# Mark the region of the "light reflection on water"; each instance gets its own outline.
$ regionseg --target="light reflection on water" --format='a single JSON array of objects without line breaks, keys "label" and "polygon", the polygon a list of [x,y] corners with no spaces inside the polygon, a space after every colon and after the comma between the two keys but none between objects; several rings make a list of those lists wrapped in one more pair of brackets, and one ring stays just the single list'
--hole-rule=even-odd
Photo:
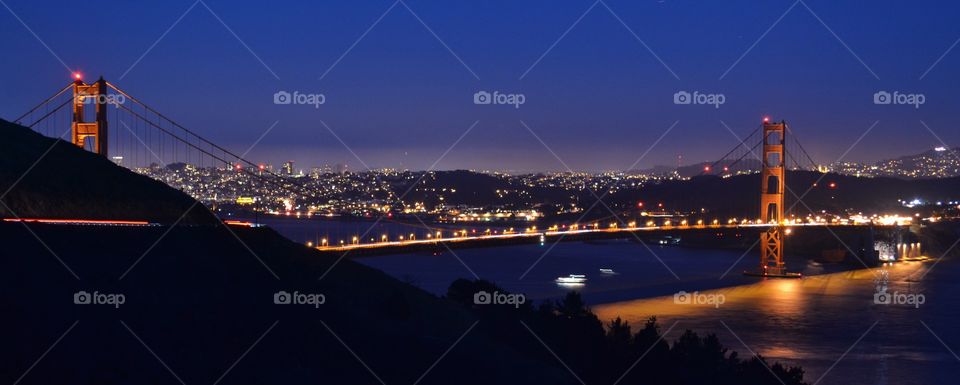
[{"label": "light reflection on water", "polygon": [[[594,306],[593,310],[603,319],[619,317],[638,325],[654,314],[664,328],[677,323],[667,339],[676,339],[686,328],[702,333],[716,333],[727,346],[744,354],[752,351],[774,360],[804,367],[807,381],[812,383],[826,373],[820,384],[875,383],[886,381],[893,383],[940,383],[960,366],[923,326],[920,321],[939,323],[937,334],[942,338],[960,343],[955,328],[942,326],[956,320],[933,312],[935,304],[930,301],[920,307],[876,304],[873,297],[881,270],[889,272],[889,291],[953,296],[951,292],[929,289],[924,281],[918,281],[930,263],[907,262],[880,267],[806,277],[802,279],[777,279],[701,292],[725,296],[725,302],[719,307],[675,303],[673,296],[625,301]],[[949,303],[956,304],[956,299],[950,298]]]}]

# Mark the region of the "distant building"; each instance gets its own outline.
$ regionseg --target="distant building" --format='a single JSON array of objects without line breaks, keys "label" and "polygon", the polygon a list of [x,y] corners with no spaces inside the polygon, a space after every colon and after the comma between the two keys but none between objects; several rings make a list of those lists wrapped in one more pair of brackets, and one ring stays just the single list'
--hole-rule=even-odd
[{"label": "distant building", "polygon": [[282,170],[284,175],[286,175],[290,176],[294,174],[294,161],[291,160],[284,163],[283,162]]},{"label": "distant building", "polygon": [[333,172],[333,170],[331,166],[325,164],[325,165],[318,167],[312,167],[309,175],[311,178],[318,179],[325,174],[329,174]]}]

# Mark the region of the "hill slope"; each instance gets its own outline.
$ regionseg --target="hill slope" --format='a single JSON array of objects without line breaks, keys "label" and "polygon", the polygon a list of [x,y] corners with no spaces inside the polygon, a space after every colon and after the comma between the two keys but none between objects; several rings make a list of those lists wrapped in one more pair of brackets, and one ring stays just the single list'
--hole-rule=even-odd
[{"label": "hill slope", "polygon": [[162,183],[117,166],[104,157],[84,150],[67,142],[43,136],[27,128],[0,119],[0,130],[5,138],[0,143],[0,195],[6,207],[0,204],[0,217],[78,219],[143,220],[158,223],[174,223],[184,214],[182,223],[216,223],[216,218],[201,204],[194,205],[194,200],[184,193],[171,189]]},{"label": "hill slope", "polygon": [[[444,383],[573,383],[572,378],[550,358],[531,358],[487,337],[473,314],[459,304],[436,297],[374,269],[290,242],[268,228],[227,228],[200,205],[186,217],[193,225],[128,227],[60,225],[0,222],[0,262],[0,310],[3,329],[9,331],[0,345],[0,382],[31,384],[71,383],[78,384],[185,383],[261,384],[304,383]],[[16,184],[4,200],[19,216],[142,219],[171,224],[196,201],[163,184],[135,174],[72,145],[39,136],[22,127],[2,122],[6,140],[0,147],[0,186],[4,191]],[[306,295],[323,294],[326,303],[317,306],[274,303],[278,292]],[[80,291],[96,296],[122,295],[125,301],[117,306],[74,303]],[[33,166],[48,148],[50,152]]]}]

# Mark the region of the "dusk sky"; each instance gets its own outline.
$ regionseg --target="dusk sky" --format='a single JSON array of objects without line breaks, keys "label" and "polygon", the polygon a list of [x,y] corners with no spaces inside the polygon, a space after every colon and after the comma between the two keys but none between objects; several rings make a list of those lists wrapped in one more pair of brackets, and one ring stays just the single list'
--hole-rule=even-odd
[{"label": "dusk sky", "polygon": [[[720,121],[745,138],[765,115],[786,120],[818,163],[833,163],[877,121],[876,125],[849,153],[845,160],[871,161],[921,152],[937,146],[960,144],[960,91],[959,5],[952,1],[623,1],[461,1],[263,2],[219,0],[147,2],[50,2],[3,0],[0,10],[0,50],[6,54],[0,65],[6,79],[0,94],[0,118],[13,119],[67,84],[74,69],[93,81],[99,74],[168,116],[217,143],[241,153],[264,136],[247,158],[276,164],[292,158],[299,168],[345,162],[354,170],[368,166],[427,169],[462,136],[462,140],[435,167],[439,169],[562,170],[566,167],[529,131],[535,132],[569,167],[578,170],[626,169],[673,126],[637,167],[676,164],[678,154],[688,163],[717,159],[738,142]],[[321,106],[273,104],[277,91],[325,95]],[[474,104],[477,91],[524,95],[523,106]],[[683,91],[723,95],[723,105],[674,104],[674,94]],[[922,94],[923,105],[874,104],[874,93]]]}]

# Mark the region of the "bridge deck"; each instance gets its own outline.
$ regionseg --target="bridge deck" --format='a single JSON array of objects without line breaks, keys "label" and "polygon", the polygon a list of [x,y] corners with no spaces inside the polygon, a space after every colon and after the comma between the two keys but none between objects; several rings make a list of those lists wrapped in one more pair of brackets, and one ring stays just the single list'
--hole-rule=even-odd
[{"label": "bridge deck", "polygon": [[[577,240],[590,239],[592,235],[609,238],[622,238],[638,233],[650,233],[660,231],[668,231],[672,232],[690,230],[717,229],[759,229],[768,228],[775,225],[769,224],[718,224],[663,226],[653,226],[593,229],[530,231],[451,237],[388,241],[364,243],[358,242],[347,244],[315,246],[317,250],[333,252],[388,248],[400,248],[448,244],[469,243],[481,244],[485,242],[495,243],[497,241],[515,240],[519,242],[526,241],[532,243],[538,240],[555,240],[571,236]],[[897,225],[872,224],[807,223],[786,225],[788,228],[797,227],[856,227],[860,226],[893,227]]]}]

